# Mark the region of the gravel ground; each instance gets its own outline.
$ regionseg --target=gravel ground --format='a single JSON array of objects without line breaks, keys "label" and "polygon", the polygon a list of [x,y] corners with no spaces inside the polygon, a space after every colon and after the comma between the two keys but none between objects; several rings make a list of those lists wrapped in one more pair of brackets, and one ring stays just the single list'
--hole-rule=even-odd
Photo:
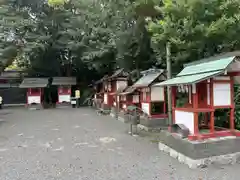
[{"label": "gravel ground", "polygon": [[80,109],[62,108],[63,109],[45,110],[38,110],[14,109],[1,110],[0,115],[0,180],[129,180],[222,180],[240,180],[240,165],[227,166],[204,169],[191,170],[185,165],[181,164],[176,160],[164,154],[157,149],[157,145],[151,142],[148,138],[136,137],[132,137],[127,134],[128,126],[107,116],[98,116],[93,110],[84,108]]}]

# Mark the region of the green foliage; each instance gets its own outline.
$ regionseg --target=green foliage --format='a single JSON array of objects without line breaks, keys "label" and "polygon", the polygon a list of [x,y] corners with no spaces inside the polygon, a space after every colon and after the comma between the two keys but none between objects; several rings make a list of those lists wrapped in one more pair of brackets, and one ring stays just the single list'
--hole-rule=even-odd
[{"label": "green foliage", "polygon": [[240,30],[239,22],[240,12],[239,8],[240,1],[234,0],[213,0],[209,1],[199,0],[180,0],[176,1],[170,0],[166,0],[160,8],[161,12],[161,18],[155,18],[149,21],[148,29],[152,34],[152,38],[153,46],[161,61],[165,56],[165,52],[162,52],[167,41],[171,42],[172,46],[173,63],[175,71],[179,71],[179,69],[183,63],[203,58],[203,57],[210,56],[217,53],[239,49],[239,39],[237,35]]},{"label": "green foliage", "polygon": [[[102,75],[106,73],[111,73],[115,68],[122,67],[130,71],[137,69],[137,75],[141,69],[148,68],[156,62],[150,46],[150,35],[146,30],[144,20],[136,15],[134,9],[137,5],[129,0],[125,1],[110,0],[98,1],[89,0],[89,1],[80,0],[62,1],[48,1],[48,4],[44,4],[43,1],[24,1],[14,0],[15,11],[12,4],[7,6],[14,12],[12,17],[7,13],[2,17],[11,19],[13,17],[18,20],[24,20],[28,23],[21,23],[19,22],[12,24],[9,21],[10,29],[14,30],[14,40],[21,42],[21,46],[17,47],[18,52],[17,56],[23,56],[25,60],[21,65],[29,68],[29,73],[33,75],[51,76],[58,75],[78,75],[82,81],[88,82],[99,77],[93,77],[96,73]],[[4,42],[5,47],[9,47],[8,43]],[[16,17],[18,13],[20,18]],[[9,33],[9,30],[4,31]]]},{"label": "green foliage", "polygon": [[240,86],[238,85],[237,84],[234,88],[234,92],[235,96],[234,98],[235,104],[235,122],[236,128],[240,130]]},{"label": "green foliage", "polygon": [[[139,77],[139,71],[145,69],[155,66],[165,68],[165,45],[168,40],[172,45],[173,70],[178,73],[183,63],[195,60],[221,52],[238,49],[240,45],[240,40],[238,35],[240,30],[240,12],[239,8],[240,2],[237,0],[213,0],[209,1],[197,0],[180,0],[176,1],[170,0],[157,1],[153,0],[128,0],[124,1],[110,0],[97,1],[93,0],[73,0],[69,1],[61,0],[49,0],[47,5],[43,0],[27,0],[23,1],[19,0],[12,0],[0,7],[0,31],[1,39],[0,43],[1,65],[3,67],[12,62],[16,56],[20,59],[25,59],[19,64],[28,68],[33,75],[37,74],[46,76],[61,75],[77,75],[83,81],[88,82],[94,79],[100,78],[103,74],[110,73],[116,68],[120,67],[133,72],[133,76]],[[13,35],[11,40],[8,39]]]}]

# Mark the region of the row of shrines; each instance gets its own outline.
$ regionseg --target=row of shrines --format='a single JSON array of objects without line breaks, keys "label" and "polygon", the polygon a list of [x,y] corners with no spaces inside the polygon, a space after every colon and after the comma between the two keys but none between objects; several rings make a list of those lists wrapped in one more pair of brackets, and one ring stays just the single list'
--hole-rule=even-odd
[{"label": "row of shrines", "polygon": [[19,84],[19,88],[22,88],[27,89],[27,94],[26,103],[27,105],[36,104],[42,104],[44,96],[45,91],[48,85],[51,84],[51,86],[55,86],[56,90],[49,94],[53,97],[56,96],[56,103],[60,104],[63,103],[69,103],[71,102],[72,92],[72,87],[76,85],[76,78],[74,77],[54,77],[52,78],[24,78],[20,85]]},{"label": "row of shrines", "polygon": [[[234,85],[240,83],[240,52],[231,52],[192,63],[184,65],[183,70],[174,78],[166,80],[166,71],[162,70],[153,70],[145,71],[140,79],[133,84],[129,78],[129,74],[122,69],[117,70],[112,76],[105,76],[94,84],[95,94],[94,99],[95,103],[99,108],[106,109],[113,109],[117,107],[121,113],[127,113],[129,106],[136,105],[142,112],[142,117],[140,117],[140,124],[147,126],[157,126],[167,124],[168,121],[166,88],[171,86],[172,92],[170,101],[172,102],[172,118],[173,124],[169,129],[173,132],[175,126],[187,129],[188,134],[187,136],[189,140],[193,140],[206,139],[215,137],[234,136],[240,136],[240,132],[235,129],[235,119],[234,114],[235,110],[234,95]],[[219,119],[216,112],[220,110],[227,111],[225,127],[218,127],[216,124]]]},{"label": "row of shrines", "polygon": [[[60,77],[46,78],[42,77],[34,78],[21,78],[25,76],[25,73],[20,71],[6,71],[0,75],[0,94],[4,100],[4,104],[24,104],[28,105],[35,104],[42,104],[46,95],[48,93],[53,96],[56,102],[54,103],[70,103],[72,94],[72,87],[76,86],[76,77]],[[51,85],[51,90],[48,90],[50,83]]]}]

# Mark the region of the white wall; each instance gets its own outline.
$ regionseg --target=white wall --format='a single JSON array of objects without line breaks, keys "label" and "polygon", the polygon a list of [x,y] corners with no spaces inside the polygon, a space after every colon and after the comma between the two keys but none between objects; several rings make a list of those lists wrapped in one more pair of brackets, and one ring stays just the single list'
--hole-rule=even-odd
[{"label": "white wall", "polygon": [[141,105],[143,112],[149,115],[150,115],[150,111],[149,107],[150,109],[149,103],[141,103]]},{"label": "white wall", "polygon": [[126,95],[122,95],[121,98],[122,101],[126,101],[127,99]]},{"label": "white wall", "polygon": [[66,102],[71,102],[71,96],[69,95],[59,95],[59,103]]},{"label": "white wall", "polygon": [[210,99],[210,84],[207,84],[207,103],[209,106],[211,102]]},{"label": "white wall", "polygon": [[133,95],[133,103],[139,103],[139,95]]},{"label": "white wall", "polygon": [[126,88],[127,86],[127,81],[117,81],[116,84],[117,82],[116,86],[117,90]]},{"label": "white wall", "polygon": [[104,93],[104,104],[107,104],[108,102],[108,94],[106,93]]},{"label": "white wall", "polygon": [[214,97],[213,95],[214,106],[230,106],[231,104],[231,90],[230,86],[231,87],[230,83],[215,83],[214,82],[213,87]]},{"label": "white wall", "polygon": [[162,87],[151,87],[151,101],[164,101],[164,88]]},{"label": "white wall", "polygon": [[30,96],[26,97],[28,98],[28,104],[34,104],[32,103],[41,104],[41,99],[40,95],[38,96]]},{"label": "white wall", "polygon": [[182,124],[186,126],[189,130],[191,135],[192,134],[194,133],[194,113],[192,112],[187,112],[176,110],[175,111],[175,123],[178,124]]},{"label": "white wall", "polygon": [[228,76],[216,76],[218,77],[213,77],[214,80],[230,80],[230,77]]}]

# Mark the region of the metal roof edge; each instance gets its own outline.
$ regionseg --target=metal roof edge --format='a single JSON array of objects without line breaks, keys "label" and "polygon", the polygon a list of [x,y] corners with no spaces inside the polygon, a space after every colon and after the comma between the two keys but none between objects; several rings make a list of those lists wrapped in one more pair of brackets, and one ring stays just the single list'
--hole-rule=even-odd
[{"label": "metal roof edge", "polygon": [[[231,62],[225,67],[227,68],[222,69],[218,69],[213,71],[206,71],[198,73],[194,73],[190,74],[182,75],[179,76],[180,73],[181,75],[181,73],[186,67],[190,67],[188,66],[184,67],[182,70],[182,71],[181,71],[175,76],[178,77],[187,76],[192,75],[205,73],[217,71],[221,71],[222,70],[222,71],[227,69],[231,63],[235,60],[237,60],[235,59],[239,56],[233,56],[233,58]],[[203,63],[198,63],[200,64],[195,64],[198,65]],[[217,59],[215,60],[219,60],[221,59]],[[189,66],[193,66],[195,65],[191,65]],[[229,58],[231,57],[230,55]],[[227,58],[226,56],[225,58]],[[239,57],[240,59],[240,56]]]},{"label": "metal roof edge", "polygon": [[[202,79],[189,83],[187,84],[193,84],[198,83],[205,80],[210,78],[211,77],[217,76],[224,73],[224,70],[220,70],[216,71],[216,74],[212,75],[210,75]],[[164,86],[169,86],[182,85],[180,84],[176,84],[164,85],[160,85],[160,84],[165,82],[169,80],[171,80],[175,78],[177,78],[177,75],[176,77],[166,80],[165,81],[154,84],[153,87],[157,87],[161,86],[166,87]],[[210,72],[205,72],[203,73],[197,73],[200,74],[208,73]],[[178,76],[180,78],[185,76]],[[184,75],[187,76],[192,76],[190,75]],[[214,72],[213,70],[212,72]],[[194,75],[196,75],[195,73]]]},{"label": "metal roof edge", "polygon": [[[207,71],[199,73],[190,74],[182,75],[178,76],[178,74],[173,78],[177,77],[181,77],[188,76],[201,74],[213,72],[218,71],[223,71],[227,69],[227,68],[223,69],[220,69],[211,71]],[[229,66],[231,63],[228,65]],[[172,77],[171,79],[173,79]],[[180,74],[180,73],[179,72],[179,74]],[[168,80],[168,79],[167,78],[167,80]]]},{"label": "metal roof edge", "polygon": [[183,66],[184,68],[190,66],[201,64],[206,62],[218,60],[223,58],[232,57],[233,57],[233,59],[238,56],[240,56],[240,51],[234,51],[232,52],[227,52],[219,54],[205,58],[192,62],[184,64]]},{"label": "metal roof edge", "polygon": [[211,77],[214,77],[224,73],[224,72],[220,70],[218,70],[222,72],[220,72],[210,76],[208,76],[200,80],[194,81],[193,84],[195,84],[208,79]]},{"label": "metal roof edge", "polygon": [[141,75],[145,75],[155,73],[161,73],[165,72],[165,69],[158,69],[150,68],[152,69],[148,69],[140,72]]},{"label": "metal roof edge", "polygon": [[144,75],[135,82],[132,86],[132,87],[137,88],[143,88],[151,86],[154,80],[155,80],[165,72],[165,70],[164,70],[160,72],[156,72],[154,73],[159,75],[155,76],[157,77],[155,78],[150,82],[149,83],[149,84],[145,86],[141,85],[136,86],[135,84],[141,79],[141,78],[146,77],[146,76],[152,74],[150,75],[155,74],[153,73],[151,73]]}]

